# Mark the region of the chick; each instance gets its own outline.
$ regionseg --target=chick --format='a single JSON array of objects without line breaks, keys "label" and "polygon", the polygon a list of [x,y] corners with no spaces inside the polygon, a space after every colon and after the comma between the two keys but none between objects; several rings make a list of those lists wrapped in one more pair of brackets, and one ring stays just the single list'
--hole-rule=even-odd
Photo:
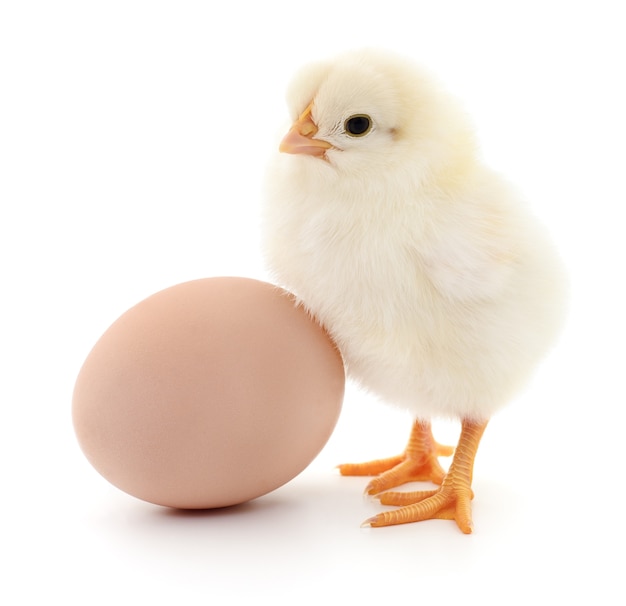
[{"label": "chick", "polygon": [[[510,185],[482,163],[468,119],[452,97],[425,71],[406,59],[380,51],[363,50],[303,68],[287,91],[292,123],[268,172],[268,189],[263,214],[262,243],[268,266],[276,281],[291,291],[331,334],[343,356],[348,376],[383,400],[409,410],[415,420],[407,446],[401,455],[367,463],[340,465],[342,475],[376,475],[365,490],[385,504],[398,506],[365,521],[368,526],[382,526],[435,518],[454,519],[463,532],[471,533],[472,471],[477,448],[489,419],[523,387],[540,359],[555,340],[563,317],[564,285],[562,266],[549,238]],[[439,417],[460,419],[462,432],[447,474],[436,457],[454,452],[432,439],[431,419]],[[415,480],[430,480],[440,486],[431,491],[395,492],[388,489]]]}]

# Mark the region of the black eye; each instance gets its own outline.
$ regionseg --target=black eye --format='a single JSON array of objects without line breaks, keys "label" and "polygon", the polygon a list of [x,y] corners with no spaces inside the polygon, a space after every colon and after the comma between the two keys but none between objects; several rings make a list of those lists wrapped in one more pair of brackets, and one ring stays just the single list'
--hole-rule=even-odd
[{"label": "black eye", "polygon": [[372,124],[371,118],[366,115],[354,115],[347,119],[344,124],[345,132],[351,136],[357,137],[365,135],[370,131]]}]

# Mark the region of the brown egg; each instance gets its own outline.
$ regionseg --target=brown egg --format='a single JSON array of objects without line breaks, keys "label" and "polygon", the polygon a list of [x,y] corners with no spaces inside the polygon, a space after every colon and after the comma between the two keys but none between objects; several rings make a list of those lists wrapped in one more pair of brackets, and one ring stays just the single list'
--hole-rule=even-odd
[{"label": "brown egg", "polygon": [[253,279],[224,277],[197,280],[180,284],[156,293],[127,311],[105,332],[89,354],[76,380],[72,407],[74,427],[83,452],[98,472],[118,488],[145,501],[177,508],[213,508],[241,503],[275,490],[305,469],[327,442],[338,419],[344,392],[344,369],[340,355],[326,332],[282,289]]}]

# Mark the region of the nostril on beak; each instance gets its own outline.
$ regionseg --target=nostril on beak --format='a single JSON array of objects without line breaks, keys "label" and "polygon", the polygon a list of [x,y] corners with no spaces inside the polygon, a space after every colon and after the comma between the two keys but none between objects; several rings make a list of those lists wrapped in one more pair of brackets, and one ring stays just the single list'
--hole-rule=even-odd
[{"label": "nostril on beak", "polygon": [[318,130],[316,126],[313,122],[309,120],[305,120],[301,124],[299,129],[301,134],[306,137],[312,137]]}]

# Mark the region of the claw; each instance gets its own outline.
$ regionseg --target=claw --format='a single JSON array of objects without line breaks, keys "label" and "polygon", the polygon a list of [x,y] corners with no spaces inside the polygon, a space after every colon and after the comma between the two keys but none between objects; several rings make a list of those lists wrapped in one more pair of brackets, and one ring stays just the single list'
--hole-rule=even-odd
[{"label": "claw", "polygon": [[434,519],[455,520],[461,531],[466,534],[473,533],[473,524],[471,514],[471,501],[473,497],[471,486],[473,463],[480,439],[487,423],[483,422],[464,421],[458,448],[455,453],[449,472],[445,476],[440,487],[434,490],[407,492],[389,491],[373,493],[371,487],[378,488],[377,479],[380,485],[396,482],[414,473],[415,468],[414,461],[405,460],[370,483],[368,493],[375,494],[382,504],[399,506],[398,509],[381,513],[362,522],[364,527],[378,527]]},{"label": "claw", "polygon": [[419,481],[431,481],[437,484],[441,484],[445,475],[445,471],[439,463],[437,456],[446,456],[455,451],[452,447],[439,444],[433,439],[430,423],[415,421],[407,447],[402,455],[356,464],[344,464],[337,467],[342,475],[371,476],[377,476],[366,486],[366,493],[372,495],[382,492],[408,482]]}]

